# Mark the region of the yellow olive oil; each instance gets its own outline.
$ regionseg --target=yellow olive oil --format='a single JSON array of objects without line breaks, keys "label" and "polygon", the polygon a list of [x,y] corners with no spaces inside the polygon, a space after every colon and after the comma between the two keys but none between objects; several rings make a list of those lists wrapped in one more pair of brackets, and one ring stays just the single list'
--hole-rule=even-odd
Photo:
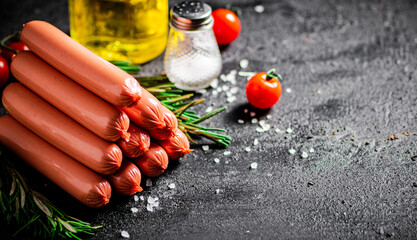
[{"label": "yellow olive oil", "polygon": [[106,60],[128,60],[135,64],[139,64],[147,62],[159,56],[164,50],[166,46],[168,31],[168,0],[69,0],[70,32],[71,37]]}]

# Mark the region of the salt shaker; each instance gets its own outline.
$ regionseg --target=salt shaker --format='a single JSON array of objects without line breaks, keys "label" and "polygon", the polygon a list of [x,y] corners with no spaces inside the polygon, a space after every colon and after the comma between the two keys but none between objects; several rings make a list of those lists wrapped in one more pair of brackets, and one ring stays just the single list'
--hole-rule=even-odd
[{"label": "salt shaker", "polygon": [[164,65],[165,71],[170,81],[174,83],[176,87],[186,90],[197,90],[205,88],[209,86],[212,80],[216,79],[221,74],[222,61],[219,49],[212,29],[213,23],[213,19],[211,15],[211,7],[207,4],[200,1],[184,1],[173,6],[170,12],[170,31],[164,61]]}]

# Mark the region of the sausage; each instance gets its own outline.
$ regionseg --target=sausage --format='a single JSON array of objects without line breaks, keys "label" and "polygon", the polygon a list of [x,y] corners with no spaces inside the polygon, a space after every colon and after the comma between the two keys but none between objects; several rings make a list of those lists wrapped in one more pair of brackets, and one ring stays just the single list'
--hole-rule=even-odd
[{"label": "sausage", "polygon": [[45,101],[25,87],[21,84],[16,82],[8,85],[3,92],[2,102],[7,111],[19,122],[43,139],[70,156],[100,174],[111,174],[119,168],[122,160],[122,153],[119,147],[114,143],[107,142],[80,125]]},{"label": "sausage", "polygon": [[142,97],[138,104],[132,107],[123,107],[122,109],[129,117],[131,122],[135,123],[138,126],[148,131],[155,128],[159,128],[160,129],[165,127],[162,105],[154,96],[145,89],[141,87]]},{"label": "sausage", "polygon": [[133,124],[131,124],[127,132],[131,135],[130,136],[129,140],[121,139],[117,142],[118,145],[122,151],[123,154],[127,157],[137,157],[148,151],[150,144],[151,140],[149,135],[145,130],[141,129]]},{"label": "sausage", "polygon": [[141,96],[140,86],[137,80],[127,73],[92,52],[74,40],[57,28],[47,22],[35,20],[24,24],[21,33],[21,40],[37,55],[52,66],[92,92],[116,106],[122,107],[135,105]]},{"label": "sausage", "polygon": [[118,194],[128,196],[132,195],[143,190],[140,185],[141,181],[141,175],[140,171],[134,164],[129,161],[123,161],[121,167],[113,174],[108,176],[107,178],[110,183],[112,187]]},{"label": "sausage", "polygon": [[73,81],[60,72],[55,69],[31,52],[19,52],[13,59],[11,66],[11,72],[16,78],[20,82],[51,104],[82,125],[102,138],[108,141],[116,141],[121,137],[128,138],[127,130],[129,126],[129,119],[126,114]]},{"label": "sausage", "polygon": [[149,130],[149,133],[153,139],[162,140],[169,138],[171,135],[175,134],[175,130],[178,126],[178,121],[174,113],[162,105],[162,110],[164,118],[165,125],[167,125],[163,128],[156,128]]},{"label": "sausage", "polygon": [[19,123],[9,115],[0,117],[0,143],[13,152],[22,159],[69,194],[87,206],[94,208],[102,207],[108,203],[111,196],[111,187],[108,181],[94,172],[70,157],[52,146]]},{"label": "sausage", "polygon": [[150,147],[149,150],[139,157],[132,159],[132,161],[135,165],[139,167],[141,173],[149,177],[156,177],[160,175],[167,169],[168,165],[168,156],[165,150],[159,145],[153,142],[152,142]]},{"label": "sausage", "polygon": [[177,160],[192,151],[190,148],[190,145],[188,139],[184,133],[179,129],[177,128],[175,131],[174,135],[173,135],[169,138],[165,140],[159,141],[159,143],[161,146],[166,152],[168,154],[169,160]]}]

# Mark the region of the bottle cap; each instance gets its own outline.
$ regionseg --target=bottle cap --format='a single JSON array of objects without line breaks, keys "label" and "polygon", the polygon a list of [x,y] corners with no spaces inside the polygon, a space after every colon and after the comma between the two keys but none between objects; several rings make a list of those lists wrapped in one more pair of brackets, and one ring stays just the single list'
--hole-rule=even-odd
[{"label": "bottle cap", "polygon": [[207,4],[200,1],[186,1],[175,4],[172,8],[170,14],[172,26],[178,29],[183,30],[189,31],[198,30],[205,28],[211,28],[213,23],[213,19],[211,15],[211,7]]}]

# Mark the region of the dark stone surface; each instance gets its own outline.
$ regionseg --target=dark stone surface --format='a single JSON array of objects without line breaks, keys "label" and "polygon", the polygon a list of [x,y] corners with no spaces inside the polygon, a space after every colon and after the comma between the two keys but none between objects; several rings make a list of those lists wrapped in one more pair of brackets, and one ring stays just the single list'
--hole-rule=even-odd
[{"label": "dark stone surface", "polygon": [[[122,230],[128,231],[133,239],[417,239],[417,159],[417,1],[206,1],[216,8],[230,2],[241,8],[243,29],[238,40],[222,50],[224,65],[223,73],[228,74],[233,70],[240,71],[239,61],[245,58],[249,60],[249,67],[243,71],[264,71],[277,67],[284,77],[282,96],[278,104],[268,111],[257,111],[248,106],[244,93],[245,77],[237,77],[238,94],[235,102],[227,104],[225,91],[214,97],[212,88],[202,96],[208,100],[195,110],[202,112],[212,104],[216,107],[227,105],[229,110],[207,122],[206,126],[225,127],[234,140],[227,150],[233,153],[227,157],[223,155],[224,150],[209,143],[211,148],[207,153],[195,146],[195,151],[170,168],[164,175],[153,180],[154,186],[145,188],[141,195],[159,197],[160,208],[148,213],[144,202],[114,196],[108,207],[98,210],[87,209],[51,184],[44,185],[45,179],[29,171],[28,177],[38,189],[71,215],[103,226],[92,239],[120,239]],[[0,3],[2,25],[0,33],[4,36],[20,28],[21,24],[32,19],[45,19],[67,32],[69,28],[66,1],[4,1]],[[272,125],[272,129],[265,133],[256,132],[257,124],[251,124],[249,113],[244,113],[245,108],[256,113],[256,118]],[[143,66],[143,74],[150,75],[162,71],[162,57]],[[261,15],[253,10],[258,3],[266,9]],[[250,170],[251,162],[258,162],[258,170]],[[309,154],[307,158],[300,157],[303,150]],[[170,183],[176,183],[176,189],[167,188]],[[286,128],[293,128],[293,134],[285,133]],[[134,214],[130,211],[133,206],[140,211]],[[254,138],[259,139],[259,145],[253,146]],[[219,165],[212,162],[215,157],[220,159]],[[220,86],[233,86],[229,83],[220,82]],[[238,124],[237,119],[245,119],[245,124]],[[288,149],[295,149],[296,153],[292,156]],[[250,147],[252,151],[246,152],[245,147]],[[307,152],[314,147],[314,153]],[[395,140],[388,139],[394,134]]]}]

